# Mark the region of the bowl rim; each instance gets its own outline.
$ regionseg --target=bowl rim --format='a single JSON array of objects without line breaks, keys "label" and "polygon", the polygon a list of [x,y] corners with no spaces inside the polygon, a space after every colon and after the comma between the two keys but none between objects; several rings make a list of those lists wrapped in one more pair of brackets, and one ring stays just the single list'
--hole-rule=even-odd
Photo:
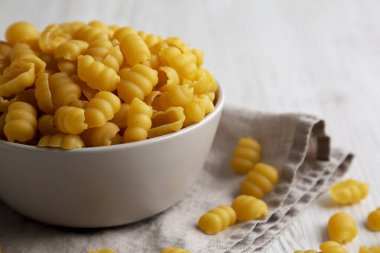
[{"label": "bowl rim", "polygon": [[215,110],[210,113],[203,119],[199,122],[190,126],[183,128],[176,132],[152,138],[134,142],[129,143],[125,143],[107,146],[92,147],[88,147],[72,149],[68,150],[57,148],[41,147],[19,143],[10,142],[5,140],[0,139],[0,150],[2,146],[8,146],[14,148],[27,150],[31,151],[46,152],[54,152],[77,153],[87,152],[85,153],[116,151],[114,150],[133,148],[137,147],[167,140],[174,138],[177,136],[185,134],[201,127],[219,114],[223,108],[225,98],[224,93],[218,81],[217,86],[216,99]]}]

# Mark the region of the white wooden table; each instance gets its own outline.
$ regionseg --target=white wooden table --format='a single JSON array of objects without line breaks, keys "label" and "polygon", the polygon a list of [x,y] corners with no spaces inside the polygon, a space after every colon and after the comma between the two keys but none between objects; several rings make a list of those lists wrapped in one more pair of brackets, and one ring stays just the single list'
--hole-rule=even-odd
[{"label": "white wooden table", "polygon": [[[318,115],[326,120],[328,133],[332,136],[333,144],[353,151],[357,155],[349,175],[370,183],[371,193],[367,199],[358,205],[344,209],[352,213],[359,223],[359,238],[346,246],[350,252],[357,252],[361,244],[380,245],[380,234],[368,232],[363,225],[368,213],[380,205],[380,168],[380,5],[380,1],[328,0],[254,1],[250,0],[238,1],[217,0],[205,1],[198,0],[132,1],[119,0],[109,1],[98,0],[94,1],[76,0],[59,1],[39,0],[32,1],[10,0],[0,0],[0,33],[4,32],[7,26],[14,21],[26,20],[36,24],[40,30],[50,23],[77,20],[88,21],[98,19],[110,24],[129,25],[141,30],[166,36],[180,36],[193,47],[202,48],[206,52],[205,64],[219,80],[227,95],[227,104],[267,111],[284,112],[303,112]],[[338,209],[327,206],[326,196],[321,196],[276,241],[268,252],[291,252],[295,249],[316,248],[325,238],[325,226],[330,215]]]}]

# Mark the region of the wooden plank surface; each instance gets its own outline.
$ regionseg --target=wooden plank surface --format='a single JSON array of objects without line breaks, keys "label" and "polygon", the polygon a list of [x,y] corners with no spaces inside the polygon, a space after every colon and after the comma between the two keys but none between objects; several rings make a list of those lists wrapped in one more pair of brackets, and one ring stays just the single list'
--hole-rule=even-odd
[{"label": "wooden plank surface", "polygon": [[108,23],[133,26],[137,29],[166,36],[180,36],[193,47],[202,48],[205,52],[205,65],[218,79],[226,93],[226,104],[267,111],[284,112],[303,112],[317,115],[326,120],[328,133],[332,136],[333,144],[355,152],[356,158],[349,175],[370,184],[371,194],[363,203],[347,208],[333,208],[326,195],[320,197],[276,241],[268,252],[291,252],[295,249],[315,248],[325,239],[325,226],[329,216],[337,210],[347,210],[356,218],[360,227],[359,238],[347,246],[350,252],[357,252],[361,244],[380,245],[380,235],[368,232],[363,225],[368,213],[380,204],[380,188],[377,183],[380,177],[380,97],[380,1],[328,0],[255,1],[247,0],[234,1],[220,0],[203,1],[199,0],[132,1],[116,0],[111,1],[59,0],[50,1],[46,0],[25,1],[15,0],[0,0],[0,33],[4,33],[7,26],[14,21],[26,20],[36,24],[40,30],[49,23],[76,20],[88,21],[98,19]]}]

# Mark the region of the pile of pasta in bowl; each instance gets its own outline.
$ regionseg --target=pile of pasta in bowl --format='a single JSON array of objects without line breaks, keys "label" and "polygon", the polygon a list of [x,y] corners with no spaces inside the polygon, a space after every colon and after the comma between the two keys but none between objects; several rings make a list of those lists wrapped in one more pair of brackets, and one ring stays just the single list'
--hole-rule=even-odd
[{"label": "pile of pasta in bowl", "polygon": [[203,66],[203,52],[198,49],[192,49],[177,37],[166,38],[136,30],[130,27],[120,27],[97,21],[87,23],[77,21],[47,26],[41,33],[29,22],[18,22],[9,26],[5,35],[7,41],[0,41],[0,138],[7,141],[39,146],[69,149],[111,145],[139,141],[172,133],[199,122],[208,114],[212,112],[218,87],[215,79]]}]

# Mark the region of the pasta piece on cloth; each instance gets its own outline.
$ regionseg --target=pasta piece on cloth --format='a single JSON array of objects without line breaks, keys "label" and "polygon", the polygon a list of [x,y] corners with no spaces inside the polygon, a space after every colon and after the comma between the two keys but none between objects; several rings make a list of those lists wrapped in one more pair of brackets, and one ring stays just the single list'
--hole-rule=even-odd
[{"label": "pasta piece on cloth", "polygon": [[[330,147],[329,137],[325,134],[323,121],[315,117],[301,114],[271,114],[226,107],[223,112],[220,124],[212,147],[205,165],[196,182],[183,200],[171,208],[156,216],[146,220],[128,225],[114,228],[91,230],[82,230],[62,228],[39,223],[19,215],[0,202],[0,239],[5,252],[31,253],[44,252],[85,252],[89,249],[111,247],[117,252],[157,252],[166,247],[182,247],[193,253],[248,252],[263,252],[278,235],[296,218],[298,214],[332,183],[347,171],[353,156],[344,150]],[[263,147],[262,162],[270,164],[279,169],[280,181],[264,199],[269,205],[269,215],[262,220],[235,224],[214,236],[207,235],[198,230],[196,226],[200,216],[213,207],[225,204],[230,205],[235,197],[239,195],[240,184],[245,177],[234,174],[230,167],[230,160],[238,138],[251,136],[257,139]]]}]

